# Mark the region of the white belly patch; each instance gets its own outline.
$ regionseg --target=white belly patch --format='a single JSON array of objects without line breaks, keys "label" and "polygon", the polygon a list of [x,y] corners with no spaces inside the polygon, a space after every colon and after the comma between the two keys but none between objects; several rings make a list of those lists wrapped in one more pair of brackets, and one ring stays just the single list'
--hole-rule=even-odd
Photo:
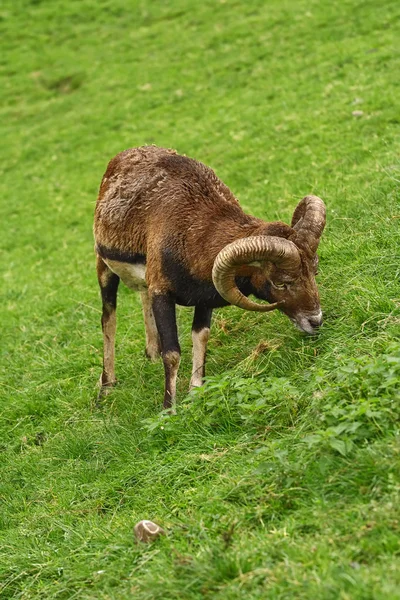
[{"label": "white belly patch", "polygon": [[145,279],[146,271],[146,266],[142,264],[134,264],[106,259],[103,259],[104,261],[115,274],[118,275],[125,285],[134,290],[139,291],[146,289],[147,287]]}]

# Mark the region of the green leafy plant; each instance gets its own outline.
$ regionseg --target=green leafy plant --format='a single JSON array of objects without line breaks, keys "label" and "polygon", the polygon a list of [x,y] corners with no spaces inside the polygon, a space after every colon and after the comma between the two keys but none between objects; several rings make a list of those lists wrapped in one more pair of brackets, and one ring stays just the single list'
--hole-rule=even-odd
[{"label": "green leafy plant", "polygon": [[327,445],[344,455],[349,453],[356,442],[362,442],[385,436],[398,430],[400,425],[400,345],[394,343],[387,349],[386,353],[376,357],[367,355],[348,361],[331,374],[320,374],[320,392],[317,392],[313,407],[316,412],[316,417],[321,427],[303,438],[304,442],[311,446],[318,445]]},{"label": "green leafy plant", "polygon": [[208,429],[212,431],[228,431],[235,429],[247,428],[264,430],[268,422],[268,427],[276,429],[285,428],[292,425],[297,415],[300,396],[299,391],[285,378],[273,377],[268,379],[235,377],[227,374],[221,376],[209,377],[203,387],[194,389],[178,406],[178,418],[165,412],[144,421],[146,427],[149,432],[160,434],[164,437],[169,434],[174,435],[181,431],[200,427],[203,430]]}]

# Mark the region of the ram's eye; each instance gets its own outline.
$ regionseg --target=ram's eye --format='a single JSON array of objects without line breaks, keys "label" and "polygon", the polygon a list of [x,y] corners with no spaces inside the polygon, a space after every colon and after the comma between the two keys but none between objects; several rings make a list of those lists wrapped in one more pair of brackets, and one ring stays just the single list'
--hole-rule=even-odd
[{"label": "ram's eye", "polygon": [[287,288],[287,284],[285,283],[272,283],[273,287],[275,287],[277,289],[285,289]]}]

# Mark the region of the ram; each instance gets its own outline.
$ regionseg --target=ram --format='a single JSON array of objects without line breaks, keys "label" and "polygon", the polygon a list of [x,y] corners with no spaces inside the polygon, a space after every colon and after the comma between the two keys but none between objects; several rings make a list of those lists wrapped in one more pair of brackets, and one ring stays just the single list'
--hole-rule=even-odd
[{"label": "ram", "polygon": [[[195,307],[192,328],[193,360],[191,387],[201,386],[205,372],[205,358],[213,309],[231,304],[246,310],[265,312],[276,309],[284,313],[304,332],[312,335],[322,323],[319,295],[315,279],[318,261],[316,252],[325,223],[325,205],[317,196],[306,196],[294,211],[291,226],[278,222],[267,222],[244,213],[234,195],[212,170],[200,162],[156,146],[145,146],[124,151],[111,160],[101,182],[95,213],[94,230],[98,278],[102,297],[103,369],[100,380],[101,391],[106,394],[115,381],[114,358],[117,292],[120,279],[132,289],[141,291],[146,337],[146,355],[154,361],[161,353],[165,374],[164,408],[170,408],[174,404],[180,353],[175,313],[176,304]],[[262,304],[249,299],[250,294],[271,304]]]}]

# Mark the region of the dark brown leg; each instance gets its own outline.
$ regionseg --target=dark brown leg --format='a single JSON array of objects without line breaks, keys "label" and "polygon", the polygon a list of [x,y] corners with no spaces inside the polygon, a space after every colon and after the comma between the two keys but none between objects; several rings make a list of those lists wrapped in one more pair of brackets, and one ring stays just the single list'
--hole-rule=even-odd
[{"label": "dark brown leg", "polygon": [[119,277],[113,273],[99,256],[97,258],[97,274],[101,292],[102,302],[102,316],[101,320],[103,335],[103,369],[100,381],[100,395],[107,394],[110,389],[115,383],[115,344],[116,322],[116,314],[117,294],[119,282]]},{"label": "dark brown leg", "polygon": [[146,344],[145,354],[150,360],[155,361],[160,357],[160,341],[149,296],[147,289],[146,291],[141,292],[144,321],[145,326]]},{"label": "dark brown leg", "polygon": [[160,295],[153,295],[151,299],[152,308],[160,338],[162,359],[164,364],[165,378],[164,408],[173,408],[176,394],[176,383],[180,360],[180,349],[177,330],[175,307],[175,301],[170,295],[166,294]]}]

